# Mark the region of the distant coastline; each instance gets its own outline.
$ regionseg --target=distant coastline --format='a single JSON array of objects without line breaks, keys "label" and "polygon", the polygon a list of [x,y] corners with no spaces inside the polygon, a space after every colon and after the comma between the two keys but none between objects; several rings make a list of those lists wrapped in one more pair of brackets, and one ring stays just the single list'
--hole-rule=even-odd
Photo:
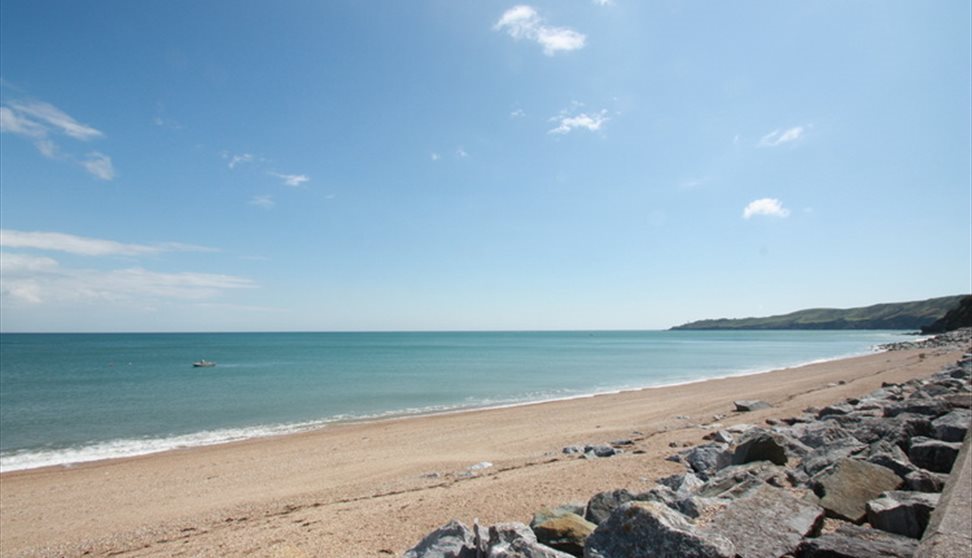
[{"label": "distant coastline", "polygon": [[887,303],[848,309],[821,308],[807,309],[781,315],[762,317],[706,319],[675,326],[671,330],[838,330],[857,329],[918,330],[935,322],[957,307],[967,295],[954,295],[925,300],[895,303]]}]

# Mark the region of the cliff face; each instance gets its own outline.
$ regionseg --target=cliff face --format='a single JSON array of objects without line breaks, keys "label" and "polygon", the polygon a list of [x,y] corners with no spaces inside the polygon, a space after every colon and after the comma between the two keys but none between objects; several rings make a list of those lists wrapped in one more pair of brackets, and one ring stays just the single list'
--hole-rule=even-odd
[{"label": "cliff face", "polygon": [[835,309],[823,308],[803,310],[783,315],[755,318],[701,320],[673,327],[672,330],[787,329],[801,329],[805,330],[826,329],[919,329],[929,326],[957,307],[965,299],[972,299],[971,295],[957,295],[920,301],[881,304],[849,309]]},{"label": "cliff face", "polygon": [[972,327],[972,294],[963,298],[958,306],[947,312],[946,315],[929,326],[921,328],[922,333],[929,334],[943,333],[965,327]]}]

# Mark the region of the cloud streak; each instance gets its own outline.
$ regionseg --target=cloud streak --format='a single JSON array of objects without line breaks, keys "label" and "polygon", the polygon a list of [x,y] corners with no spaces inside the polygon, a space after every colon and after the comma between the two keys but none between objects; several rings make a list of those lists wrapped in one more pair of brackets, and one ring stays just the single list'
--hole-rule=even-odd
[{"label": "cloud streak", "polygon": [[796,126],[791,128],[783,130],[775,130],[763,136],[759,142],[759,147],[775,147],[790,143],[795,142],[803,138],[809,126]]},{"label": "cloud streak", "polygon": [[0,132],[22,136],[32,141],[40,153],[47,158],[72,161],[97,178],[110,181],[115,178],[116,172],[109,156],[96,151],[88,153],[83,159],[62,152],[59,145],[53,140],[52,136],[66,136],[72,139],[85,142],[104,137],[103,132],[80,122],[52,104],[35,100],[27,101],[12,101],[0,107]]},{"label": "cloud streak", "polygon": [[269,174],[281,179],[285,185],[292,187],[299,187],[311,179],[306,175],[300,174],[286,174],[274,172],[269,172]]},{"label": "cloud streak", "polygon": [[548,130],[548,134],[559,135],[565,135],[576,129],[584,129],[593,132],[600,131],[604,125],[609,119],[607,116],[607,110],[605,109],[599,112],[590,114],[586,113],[572,114],[566,111],[562,111],[560,115],[551,118],[551,122],[558,124],[553,128]]},{"label": "cloud streak", "polygon": [[149,255],[167,252],[216,252],[210,248],[182,243],[132,244],[55,232],[28,232],[9,229],[0,229],[0,247],[9,248],[32,249],[61,252],[86,256],[136,256]]},{"label": "cloud streak", "polygon": [[525,39],[538,43],[543,49],[545,55],[552,56],[560,52],[567,52],[584,48],[586,41],[586,35],[569,28],[548,26],[533,7],[526,5],[518,5],[504,12],[492,29],[499,31],[504,31],[515,40]]},{"label": "cloud streak", "polygon": [[755,216],[766,216],[778,218],[787,218],[790,214],[790,210],[783,207],[782,203],[778,199],[772,198],[762,198],[750,202],[744,209],[742,214],[743,218],[748,220]]}]

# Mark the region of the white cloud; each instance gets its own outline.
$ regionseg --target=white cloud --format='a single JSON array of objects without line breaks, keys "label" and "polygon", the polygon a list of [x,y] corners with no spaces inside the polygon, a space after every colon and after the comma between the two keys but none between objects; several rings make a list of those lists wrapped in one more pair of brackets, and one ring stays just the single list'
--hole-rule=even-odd
[{"label": "white cloud", "polygon": [[562,111],[560,115],[550,120],[558,125],[547,132],[550,134],[564,135],[575,129],[581,128],[594,132],[601,130],[602,126],[609,120],[606,108],[598,113],[587,114],[589,113],[571,114],[568,112]]},{"label": "white cloud", "polygon": [[87,159],[80,162],[83,168],[91,174],[100,179],[105,180],[112,180],[115,176],[115,171],[110,157],[100,152],[92,152],[87,155]]},{"label": "white cloud", "polygon": [[764,147],[774,147],[799,140],[803,137],[806,131],[809,126],[796,126],[785,130],[775,130],[767,134],[760,139],[759,146]]},{"label": "white cloud", "polygon": [[94,128],[79,122],[51,104],[39,101],[29,101],[25,102],[11,102],[9,106],[18,113],[21,119],[34,118],[33,124],[45,128],[53,127],[58,131],[75,139],[84,141],[103,136],[102,132]]},{"label": "white cloud", "polygon": [[53,141],[50,136],[60,134],[81,141],[87,141],[105,136],[102,132],[90,126],[79,122],[58,108],[46,102],[32,100],[30,101],[14,101],[5,106],[0,106],[0,132],[16,134],[30,139],[41,154],[48,158],[72,161],[78,164],[88,172],[103,180],[113,180],[115,173],[110,157],[99,152],[92,152],[86,155],[86,159],[80,159],[70,154],[63,154],[58,144]]},{"label": "white cloud", "polygon": [[518,5],[506,11],[494,26],[494,30],[504,31],[515,40],[526,39],[536,42],[543,47],[544,54],[551,56],[560,51],[570,51],[579,49],[585,46],[586,39],[585,35],[569,28],[547,26],[533,7],[525,5]]},{"label": "white cloud", "polygon": [[54,232],[28,232],[9,229],[0,229],[0,247],[13,248],[23,248],[62,252],[87,256],[134,256],[155,254],[165,252],[214,252],[212,248],[179,243],[163,243],[151,245],[122,243],[110,240],[98,239]]},{"label": "white cloud", "polygon": [[253,155],[248,153],[238,154],[231,154],[225,151],[221,153],[222,158],[229,160],[228,165],[229,169],[235,169],[236,166],[242,163],[252,163],[255,159]]},{"label": "white cloud", "polygon": [[462,146],[456,148],[456,156],[463,159],[469,157],[468,151],[467,153]]},{"label": "white cloud", "polygon": [[513,118],[520,118],[525,117],[526,113],[523,109],[516,109],[510,113],[510,117]]},{"label": "white cloud", "polygon": [[283,180],[284,184],[291,187],[300,187],[304,183],[310,180],[308,176],[302,174],[298,175],[290,174],[285,174],[274,172],[269,172],[270,175],[275,176]]},{"label": "white cloud", "polygon": [[773,198],[762,198],[751,202],[743,209],[743,218],[748,219],[754,216],[761,215],[782,218],[790,216],[790,210],[784,208],[780,200]]},{"label": "white cloud", "polygon": [[274,207],[275,203],[271,195],[256,195],[251,198],[247,204],[265,209],[270,209]]},{"label": "white cloud", "polygon": [[434,152],[433,151],[430,155],[430,157],[433,162],[438,161],[442,158],[441,157],[438,153]]},{"label": "white cloud", "polygon": [[593,0],[593,3],[600,6],[610,6],[614,5],[614,0]]}]

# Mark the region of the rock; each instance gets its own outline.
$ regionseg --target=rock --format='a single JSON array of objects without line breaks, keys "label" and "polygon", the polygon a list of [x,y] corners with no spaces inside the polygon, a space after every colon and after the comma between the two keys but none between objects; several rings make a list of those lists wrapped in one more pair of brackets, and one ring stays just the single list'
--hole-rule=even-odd
[{"label": "rock", "polygon": [[744,434],[738,443],[732,456],[732,465],[738,465],[758,461],[769,461],[778,465],[785,465],[787,461],[785,443],[781,435],[760,429],[753,429]]},{"label": "rock", "polygon": [[530,526],[532,528],[549,520],[569,514],[575,514],[582,517],[585,513],[586,503],[570,503],[558,506],[554,508],[545,508],[535,513],[531,521]]},{"label": "rock", "polygon": [[830,416],[848,415],[856,410],[852,405],[846,404],[840,404],[838,405],[833,405],[825,407],[817,413],[817,417],[821,419]]},{"label": "rock", "polygon": [[584,450],[583,446],[575,445],[571,446],[567,446],[562,449],[562,453],[568,455],[583,454]]},{"label": "rock", "polygon": [[947,395],[942,399],[953,408],[957,408],[972,409],[972,393],[959,393]]},{"label": "rock", "polygon": [[553,549],[539,543],[536,537],[529,527],[520,523],[500,523],[490,527],[487,547],[483,552],[484,558],[571,558],[571,555]]},{"label": "rock", "polygon": [[735,408],[737,412],[749,412],[772,407],[768,403],[758,400],[740,400],[738,401],[734,401]]},{"label": "rock", "polygon": [[916,398],[890,404],[884,408],[884,417],[893,417],[903,413],[909,413],[929,416],[935,418],[947,414],[950,409],[948,404],[941,400],[929,398]]},{"label": "rock", "polygon": [[767,484],[778,487],[787,486],[788,482],[786,470],[767,461],[760,461],[742,465],[728,467],[722,470],[714,477],[706,482],[695,491],[696,495],[703,498],[739,498]]},{"label": "rock", "polygon": [[601,524],[587,540],[584,553],[584,558],[616,558],[662,556],[689,558],[733,558],[735,554],[734,546],[728,539],[716,534],[704,534],[697,531],[685,517],[661,504],[650,502],[630,502],[618,508],[607,521]]},{"label": "rock", "polygon": [[576,514],[570,513],[557,518],[551,519],[535,527],[534,532],[539,542],[554,549],[576,556],[582,556],[585,542],[588,537],[597,526]]},{"label": "rock", "polygon": [[884,442],[880,442],[870,447],[870,454],[867,459],[868,462],[885,467],[894,471],[897,475],[903,479],[909,474],[917,470],[917,468],[910,461],[908,457],[898,446]]},{"label": "rock", "polygon": [[700,531],[720,534],[734,543],[736,555],[745,558],[773,558],[796,551],[803,538],[818,533],[824,517],[824,510],[816,505],[809,503],[785,490],[764,485],[745,497],[731,501],[728,506],[716,514]]},{"label": "rock", "polygon": [[948,478],[948,474],[936,473],[922,469],[917,469],[905,476],[906,485],[907,489],[913,491],[939,493],[943,491],[945,483]]},{"label": "rock", "polygon": [[432,532],[420,541],[418,545],[405,552],[402,558],[477,558],[477,550],[473,532],[461,522],[454,520]]},{"label": "rock", "polygon": [[940,494],[902,491],[893,491],[884,494],[880,497],[867,503],[867,515],[868,523],[881,530],[913,538],[920,539],[928,524],[930,515],[938,503]]},{"label": "rock", "polygon": [[791,435],[810,448],[817,448],[831,444],[836,441],[853,437],[850,431],[844,428],[834,421],[820,421],[800,424],[793,426],[789,429]]},{"label": "rock", "polygon": [[884,467],[861,461],[844,458],[836,463],[834,467],[819,474],[812,479],[814,491],[820,498],[820,504],[826,511],[828,516],[857,523],[861,523],[865,519],[867,502],[875,498],[884,492],[894,490],[902,484],[902,480],[892,471]]},{"label": "rock", "polygon": [[955,442],[946,442],[922,437],[918,437],[911,440],[911,445],[908,451],[909,459],[917,466],[937,473],[949,473],[961,447],[961,443]]},{"label": "rock", "polygon": [[850,457],[866,450],[868,446],[854,438],[841,438],[829,445],[817,448],[803,458],[800,466],[811,477],[824,470],[832,466],[840,460]]},{"label": "rock", "polygon": [[661,478],[657,480],[658,483],[671,489],[677,496],[685,496],[702,486],[705,483],[693,473],[684,473]]},{"label": "rock", "polygon": [[733,436],[728,431],[724,430],[719,430],[706,434],[702,439],[710,440],[718,443],[729,444],[733,443]]},{"label": "rock", "polygon": [[796,554],[800,558],[911,558],[917,549],[916,540],[878,530],[851,525],[843,525],[834,532],[823,535],[817,538],[809,538],[804,540]]},{"label": "rock", "polygon": [[916,436],[927,436],[931,434],[931,422],[928,417],[909,413],[904,413],[891,418],[869,418],[848,427],[854,437],[864,443],[869,444],[882,440],[905,447],[910,439]]},{"label": "rock", "polygon": [[595,495],[589,500],[584,518],[589,521],[598,525],[607,520],[615,509],[625,503],[635,500],[635,495],[625,489],[602,492]]},{"label": "rock", "polygon": [[613,447],[610,445],[603,444],[601,445],[587,445],[584,449],[584,455],[590,457],[595,457],[599,458],[610,457],[622,453],[622,451]]},{"label": "rock", "polygon": [[711,443],[697,446],[681,454],[684,460],[700,478],[706,479],[720,469],[731,464],[732,459],[727,444]]},{"label": "rock", "polygon": [[947,442],[962,442],[972,420],[972,413],[964,409],[956,409],[943,416],[932,421],[932,433],[935,438]]}]

